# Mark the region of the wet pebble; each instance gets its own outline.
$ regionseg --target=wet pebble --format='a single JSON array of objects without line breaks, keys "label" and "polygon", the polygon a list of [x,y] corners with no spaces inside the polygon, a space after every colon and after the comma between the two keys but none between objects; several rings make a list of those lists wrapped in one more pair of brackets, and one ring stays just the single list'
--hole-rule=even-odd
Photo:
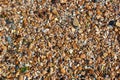
[{"label": "wet pebble", "polygon": [[10,24],[13,23],[11,20],[7,19],[5,20],[6,22],[6,24]]},{"label": "wet pebble", "polygon": [[110,23],[107,25],[114,26],[115,26],[116,22],[116,20],[112,20],[108,22]]},{"label": "wet pebble", "polygon": [[97,0],[91,0],[95,3],[99,1]]},{"label": "wet pebble", "polygon": [[9,44],[10,42],[11,44],[12,40],[10,36],[8,36],[6,37],[6,38]]}]

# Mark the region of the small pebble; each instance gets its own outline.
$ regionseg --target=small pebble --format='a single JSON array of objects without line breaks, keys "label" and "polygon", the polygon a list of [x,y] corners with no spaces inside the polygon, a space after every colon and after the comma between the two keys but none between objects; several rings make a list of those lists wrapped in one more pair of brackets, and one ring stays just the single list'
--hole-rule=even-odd
[{"label": "small pebble", "polygon": [[60,3],[66,3],[68,1],[66,0],[60,0]]},{"label": "small pebble", "polygon": [[6,21],[6,24],[9,24],[14,23],[8,19],[4,20]]},{"label": "small pebble", "polygon": [[64,68],[61,68],[60,72],[61,70],[61,73],[65,74],[65,72],[66,72]]},{"label": "small pebble", "polygon": [[24,76],[22,75],[20,75],[19,78],[19,80],[24,80]]},{"label": "small pebble", "polygon": [[120,33],[117,37],[117,40],[120,45]]},{"label": "small pebble", "polygon": [[91,0],[95,3],[99,0]]},{"label": "small pebble", "polygon": [[72,27],[72,32],[75,32],[76,29]]},{"label": "small pebble", "polygon": [[82,59],[86,58],[86,55],[85,54],[81,54],[81,58],[84,58]]},{"label": "small pebble", "polygon": [[106,57],[108,56],[108,53],[104,53],[103,56]]},{"label": "small pebble", "polygon": [[71,49],[69,51],[71,55],[73,53],[73,49]]},{"label": "small pebble", "polygon": [[28,67],[23,67],[20,69],[22,73],[26,72],[27,68]]},{"label": "small pebble", "polygon": [[58,16],[58,13],[55,7],[52,11],[52,13]]},{"label": "small pebble", "polygon": [[0,14],[2,11],[2,7],[0,7]]},{"label": "small pebble", "polygon": [[12,40],[10,36],[8,36],[7,39],[8,43],[11,43],[12,41]]},{"label": "small pebble", "polygon": [[120,22],[119,17],[120,19],[119,6],[119,0],[4,0],[0,1],[0,80],[58,80],[115,80],[119,80],[119,76],[120,76],[119,72],[120,65],[119,67],[120,39]]},{"label": "small pebble", "polygon": [[120,27],[120,22],[118,20],[116,23],[116,26]]},{"label": "small pebble", "polygon": [[109,25],[114,26],[115,26],[116,22],[116,20],[111,20],[110,22],[109,20]]},{"label": "small pebble", "polygon": [[56,2],[56,0],[51,0],[52,4],[55,4]]},{"label": "small pebble", "polygon": [[75,17],[73,20],[73,26],[77,27],[81,27],[80,26],[78,19]]}]

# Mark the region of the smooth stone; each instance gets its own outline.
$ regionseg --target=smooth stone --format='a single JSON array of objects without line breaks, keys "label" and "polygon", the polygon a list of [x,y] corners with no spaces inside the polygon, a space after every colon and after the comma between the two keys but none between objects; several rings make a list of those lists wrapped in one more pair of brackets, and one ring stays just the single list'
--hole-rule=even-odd
[{"label": "smooth stone", "polygon": [[120,22],[118,20],[116,23],[116,26],[120,27]]},{"label": "smooth stone", "polygon": [[116,20],[112,20],[108,23],[110,24],[108,25],[115,26],[116,22]]},{"label": "smooth stone", "polygon": [[80,25],[78,19],[75,17],[73,20],[73,24],[75,27],[79,27]]}]

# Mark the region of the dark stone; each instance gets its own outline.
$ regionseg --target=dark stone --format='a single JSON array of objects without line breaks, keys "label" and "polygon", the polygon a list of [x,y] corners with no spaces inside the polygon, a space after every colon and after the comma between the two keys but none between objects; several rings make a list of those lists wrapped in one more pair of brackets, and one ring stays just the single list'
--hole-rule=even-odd
[{"label": "dark stone", "polygon": [[34,14],[38,14],[39,12],[38,11],[34,11]]},{"label": "dark stone", "polygon": [[6,39],[8,42],[9,43],[13,42],[12,41],[11,37],[9,36],[7,37],[6,38]]},{"label": "dark stone", "polygon": [[52,46],[53,49],[57,48],[55,47],[57,46]]},{"label": "dark stone", "polygon": [[32,42],[27,42],[26,46],[27,44],[27,48],[29,48],[31,43]]},{"label": "dark stone", "polygon": [[60,1],[58,0],[51,0],[52,4],[54,4]]},{"label": "dark stone", "polygon": [[99,54],[101,58],[103,56],[103,52],[101,52]]},{"label": "dark stone", "polygon": [[28,77],[26,76],[25,80],[28,80]]},{"label": "dark stone", "polygon": [[111,20],[108,25],[115,26],[116,22],[116,20]]},{"label": "dark stone", "polygon": [[98,66],[97,69],[99,72],[101,70],[100,66]]},{"label": "dark stone", "polygon": [[19,68],[19,65],[16,65],[15,68],[16,72]]},{"label": "dark stone", "polygon": [[5,77],[1,76],[3,77],[0,77],[0,80],[5,80]]},{"label": "dark stone", "polygon": [[44,80],[44,77],[42,76],[41,80]]},{"label": "dark stone", "polygon": [[120,16],[120,12],[118,15]]},{"label": "dark stone", "polygon": [[106,78],[106,75],[108,74],[104,73],[103,72],[102,77]]},{"label": "dark stone", "polygon": [[15,38],[16,39],[20,38],[22,36],[20,35],[16,35]]},{"label": "dark stone", "polygon": [[63,77],[61,78],[60,79],[60,80],[64,80],[64,77]]},{"label": "dark stone", "polygon": [[95,78],[95,75],[94,74],[90,74],[90,77]]},{"label": "dark stone", "polygon": [[119,73],[115,75],[116,78],[120,78],[120,73]]},{"label": "dark stone", "polygon": [[23,73],[26,72],[27,68],[28,67],[23,67],[19,70]]},{"label": "dark stone", "polygon": [[12,49],[8,49],[7,52],[11,54],[15,54],[15,51]]},{"label": "dark stone", "polygon": [[44,16],[40,13],[39,12],[38,17],[42,18]]},{"label": "dark stone", "polygon": [[99,0],[91,0],[95,3]]},{"label": "dark stone", "polygon": [[8,19],[4,20],[6,21],[6,24],[9,24],[14,23]]},{"label": "dark stone", "polygon": [[52,4],[55,4],[55,0],[51,0]]},{"label": "dark stone", "polygon": [[89,60],[85,60],[86,64],[89,64]]},{"label": "dark stone", "polygon": [[117,40],[120,45],[120,33],[117,37]]},{"label": "dark stone", "polygon": [[0,47],[0,54],[3,50],[2,47],[1,49]]},{"label": "dark stone", "polygon": [[81,75],[81,77],[80,75],[81,79],[85,80],[83,79],[85,79],[85,75]]},{"label": "dark stone", "polygon": [[43,11],[34,11],[34,14],[40,18],[46,17],[47,13],[46,9],[43,9]]},{"label": "dark stone", "polygon": [[50,72],[50,66],[47,71],[49,74]]}]

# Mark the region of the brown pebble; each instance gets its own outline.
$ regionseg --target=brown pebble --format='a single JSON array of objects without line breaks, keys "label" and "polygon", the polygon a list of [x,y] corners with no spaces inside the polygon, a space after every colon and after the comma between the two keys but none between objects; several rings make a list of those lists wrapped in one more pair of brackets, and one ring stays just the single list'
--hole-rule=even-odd
[{"label": "brown pebble", "polygon": [[66,3],[68,1],[66,0],[60,0],[60,3]]},{"label": "brown pebble", "polygon": [[45,75],[47,72],[48,71],[43,70],[42,74]]},{"label": "brown pebble", "polygon": [[76,43],[73,43],[73,48],[75,49],[79,48],[78,47]]},{"label": "brown pebble", "polygon": [[104,53],[103,56],[106,57],[108,56],[108,53]]},{"label": "brown pebble", "polygon": [[66,72],[64,68],[61,68],[60,72],[61,70],[61,73],[65,74],[65,72]]},{"label": "brown pebble", "polygon": [[52,13],[58,16],[58,13],[55,7],[52,11]]},{"label": "brown pebble", "polygon": [[73,20],[73,25],[76,27],[80,27],[80,25],[78,20],[75,16]]},{"label": "brown pebble", "polygon": [[20,75],[19,78],[19,80],[24,80],[24,76],[22,75]]},{"label": "brown pebble", "polygon": [[28,77],[30,77],[30,72],[27,72],[25,75]]},{"label": "brown pebble", "polygon": [[79,65],[78,70],[82,70],[82,67],[80,66]]},{"label": "brown pebble", "polygon": [[85,57],[86,59],[86,55],[85,54],[81,54],[81,56],[80,57],[84,59]]}]

